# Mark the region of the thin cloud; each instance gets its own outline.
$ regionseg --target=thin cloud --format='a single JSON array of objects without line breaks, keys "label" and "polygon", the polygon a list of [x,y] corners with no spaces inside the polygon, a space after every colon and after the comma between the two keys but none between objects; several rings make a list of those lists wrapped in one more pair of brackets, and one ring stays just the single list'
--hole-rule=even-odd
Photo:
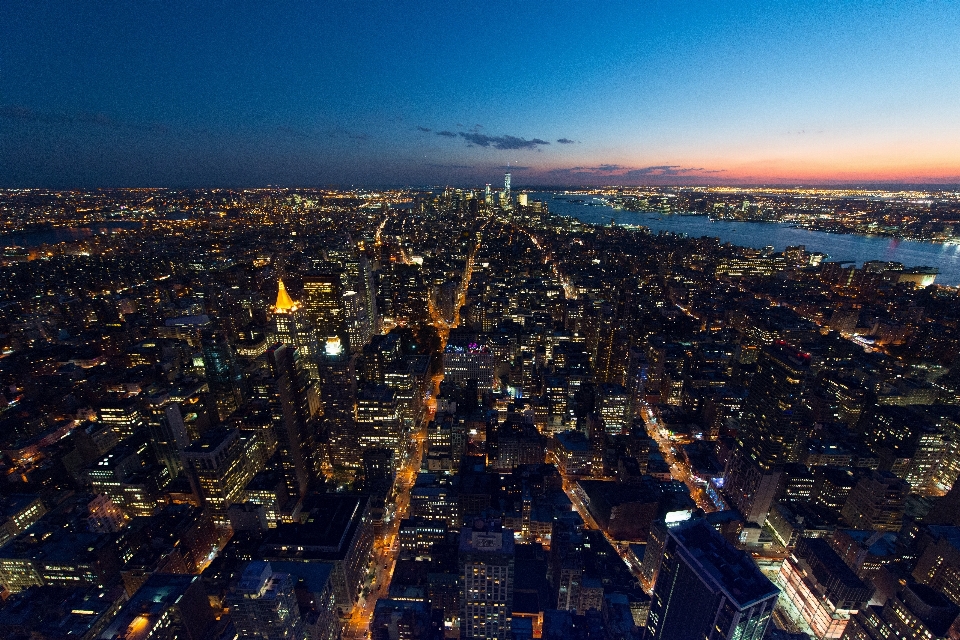
[{"label": "thin cloud", "polygon": [[615,174],[628,169],[618,164],[602,164],[594,167],[577,166],[568,168],[559,168],[551,169],[548,173],[559,175],[596,176],[603,176]]},{"label": "thin cloud", "polygon": [[528,171],[532,169],[532,167],[526,166],[508,165],[498,167],[498,169],[505,171],[512,172],[521,172]]},{"label": "thin cloud", "polygon": [[429,132],[433,131],[429,128],[420,126],[417,126],[416,129],[422,132]]},{"label": "thin cloud", "polygon": [[560,138],[556,140],[557,143],[566,145],[567,144],[574,144],[577,142],[576,141],[566,138]]},{"label": "thin cloud", "polygon": [[674,177],[704,174],[709,174],[722,173],[724,170],[710,170],[700,167],[694,168],[690,168],[673,165],[658,165],[629,170],[623,174],[623,177],[630,178],[647,177],[651,176],[662,177]]},{"label": "thin cloud", "polygon": [[[436,135],[450,138],[459,137],[466,141],[468,148],[473,147],[493,148],[500,150],[538,150],[544,146],[551,145],[549,141],[539,138],[526,139],[522,137],[510,135],[490,135],[480,132],[484,127],[480,124],[474,124],[471,130],[455,132],[448,130],[436,131]],[[564,137],[557,141],[562,144],[571,144],[575,142]],[[419,126],[418,129],[425,132],[430,130]],[[463,128],[462,124],[458,123],[457,128]]]},{"label": "thin cloud", "polygon": [[539,146],[551,144],[549,142],[538,138],[534,138],[529,140],[519,137],[509,135],[493,136],[477,133],[460,132],[459,135],[473,145],[483,147],[491,147],[501,150],[537,149]]},{"label": "thin cloud", "polygon": [[615,164],[601,164],[593,167],[579,166],[551,169],[545,173],[556,179],[561,179],[573,181],[596,182],[613,180],[625,182],[636,182],[674,180],[688,181],[724,173],[724,170],[713,170],[700,167],[685,167],[678,165],[656,165],[633,168]]}]

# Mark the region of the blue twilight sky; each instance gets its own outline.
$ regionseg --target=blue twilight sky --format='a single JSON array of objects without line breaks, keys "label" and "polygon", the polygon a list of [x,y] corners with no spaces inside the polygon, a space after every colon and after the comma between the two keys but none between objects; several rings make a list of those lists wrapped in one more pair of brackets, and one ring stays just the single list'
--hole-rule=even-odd
[{"label": "blue twilight sky", "polygon": [[486,2],[320,2],[173,0],[84,1],[4,0],[0,4],[0,186],[224,186],[360,184],[381,185],[498,182],[507,163],[514,167],[514,184],[598,184],[902,182],[959,182],[960,172],[960,0],[738,2],[734,0],[643,2],[490,1]]}]

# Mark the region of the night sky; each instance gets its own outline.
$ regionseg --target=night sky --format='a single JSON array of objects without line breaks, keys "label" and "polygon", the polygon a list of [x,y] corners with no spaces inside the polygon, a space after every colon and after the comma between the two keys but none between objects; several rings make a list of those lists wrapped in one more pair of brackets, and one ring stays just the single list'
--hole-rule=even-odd
[{"label": "night sky", "polygon": [[498,183],[509,162],[517,185],[611,184],[960,182],[960,3],[956,0],[739,2],[735,0],[639,2],[369,2],[349,0],[317,2],[6,0],[0,1],[0,187],[420,185]]}]

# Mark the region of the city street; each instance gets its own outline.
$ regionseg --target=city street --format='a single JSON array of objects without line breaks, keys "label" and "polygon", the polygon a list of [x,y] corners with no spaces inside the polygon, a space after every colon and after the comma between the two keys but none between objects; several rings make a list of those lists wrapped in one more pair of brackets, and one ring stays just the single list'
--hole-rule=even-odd
[{"label": "city street", "polygon": [[[374,570],[374,578],[363,586],[369,589],[365,598],[361,596],[344,622],[343,636],[344,640],[361,640],[368,637],[371,620],[377,600],[388,596],[390,583],[399,553],[397,538],[400,522],[407,517],[410,500],[410,492],[415,484],[427,443],[427,425],[434,419],[436,411],[436,399],[444,374],[440,373],[431,377],[424,400],[426,407],[423,419],[411,438],[415,448],[413,454],[407,457],[398,471],[394,489],[395,497],[392,510],[388,507],[389,522],[385,524],[385,529],[374,539],[372,559],[367,571]],[[441,357],[449,336],[450,328],[458,326],[460,309],[464,304],[472,273],[474,257],[480,245],[479,231],[476,244],[467,257],[457,297],[457,304],[452,327],[442,319],[431,297],[428,298],[428,310],[432,323],[441,336],[440,351],[437,357]],[[378,238],[383,226],[378,227]]]},{"label": "city street", "polygon": [[672,477],[686,484],[694,501],[706,513],[718,511],[717,507],[707,495],[702,484],[696,481],[691,473],[689,465],[683,457],[673,453],[682,444],[671,439],[660,427],[649,405],[643,403],[641,409],[641,413],[649,435],[657,442],[661,454],[669,466]]},{"label": "city street", "polygon": [[364,585],[370,588],[367,596],[360,598],[344,622],[343,639],[360,640],[367,637],[372,616],[377,600],[387,596],[390,583],[399,551],[397,537],[400,521],[406,517],[409,506],[410,492],[415,482],[425,448],[426,440],[426,426],[433,417],[434,408],[427,411],[417,431],[410,436],[415,445],[414,452],[398,472],[395,487],[396,498],[394,502],[395,508],[387,512],[393,514],[384,530],[374,539],[372,559],[367,572],[372,569],[376,572],[373,580]]}]

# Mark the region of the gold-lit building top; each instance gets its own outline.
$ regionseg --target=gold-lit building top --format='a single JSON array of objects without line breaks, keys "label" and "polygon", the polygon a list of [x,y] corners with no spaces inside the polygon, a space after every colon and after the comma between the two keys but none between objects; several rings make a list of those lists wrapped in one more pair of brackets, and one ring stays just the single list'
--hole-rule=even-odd
[{"label": "gold-lit building top", "polygon": [[280,312],[288,312],[296,309],[297,305],[288,294],[282,279],[278,279],[279,287],[278,294],[275,306],[275,311]]}]

